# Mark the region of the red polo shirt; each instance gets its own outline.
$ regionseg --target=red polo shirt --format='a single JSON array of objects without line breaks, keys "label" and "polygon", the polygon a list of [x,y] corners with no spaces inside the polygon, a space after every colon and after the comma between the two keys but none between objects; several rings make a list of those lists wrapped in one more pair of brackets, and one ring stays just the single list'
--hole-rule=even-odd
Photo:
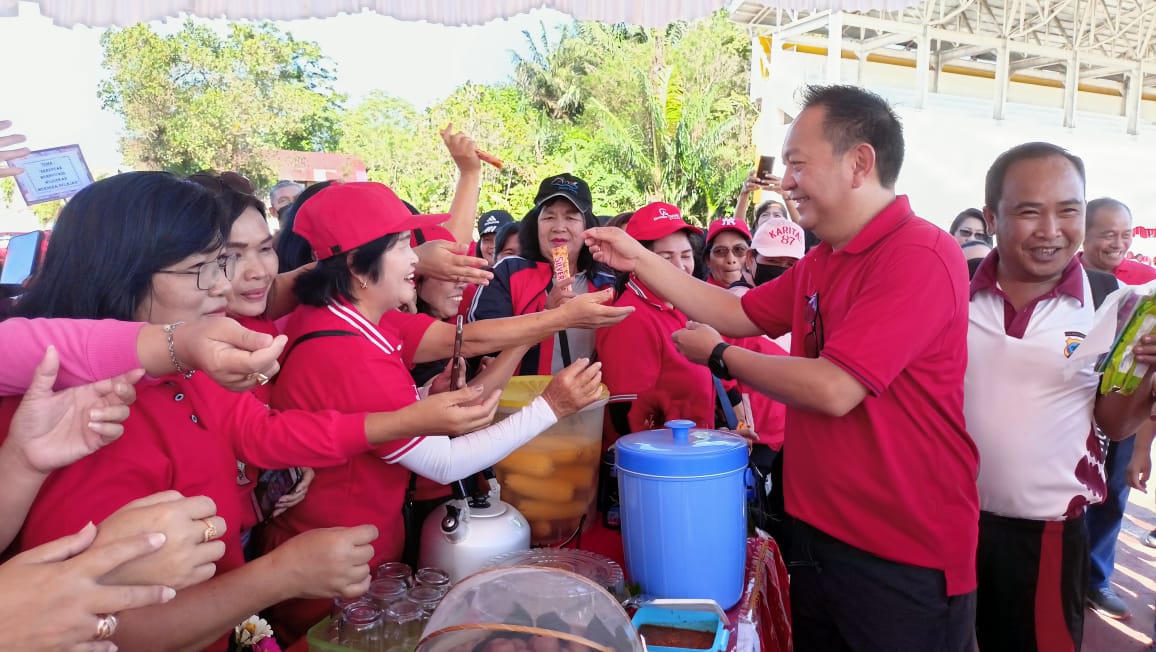
[{"label": "red polo shirt", "polygon": [[639,410],[659,409],[663,419],[690,419],[703,428],[714,428],[715,393],[711,373],[707,367],[693,363],[677,351],[671,336],[676,331],[686,327],[687,319],[683,313],[666,305],[636,279],[632,279],[613,305],[622,307],[631,306],[636,310],[619,324],[596,331],[595,349],[602,366],[603,380],[612,396],[636,396],[630,415],[631,430],[641,430],[646,417]]},{"label": "red polo shirt", "polygon": [[978,533],[977,450],[965,429],[963,413],[963,381],[967,362],[968,274],[961,248],[944,230],[914,215],[905,196],[899,196],[872,220],[843,248],[835,252],[827,242],[817,246],[782,276],[751,291],[742,298],[742,306],[750,319],[772,337],[792,332],[792,356],[820,355],[856,378],[868,391],[867,399],[842,418],[787,406],[784,478],[787,510],[794,516],[840,540],[885,559],[945,571],[948,596],[966,593],[976,589],[975,560]]},{"label": "red polo shirt", "polygon": [[[1141,285],[1156,280],[1156,268],[1132,260],[1126,259],[1112,272],[1120,282],[1127,285]],[[1083,265],[1083,251],[1076,255]]]},{"label": "red polo shirt", "polygon": [[[385,412],[399,410],[417,401],[419,397],[408,367],[423,336],[434,319],[427,315],[391,311],[375,326],[344,301],[327,307],[300,306],[293,314],[286,331],[290,346],[305,333],[324,330],[350,331],[357,335],[319,337],[302,342],[285,362],[273,392],[273,405],[282,408],[318,409],[325,407],[347,412]],[[401,511],[410,471],[394,462],[421,441],[421,437],[390,442],[363,454],[352,456],[342,464],[318,470],[304,501],[271,521],[268,546],[276,547],[295,535],[316,528],[375,524],[380,534],[374,545],[373,565],[401,559],[405,535]],[[275,631],[296,639],[328,613],[330,600],[295,600],[281,604],[271,612],[278,622]]]},{"label": "red polo shirt", "polygon": [[[768,446],[775,450],[781,449],[784,437],[786,409],[784,405],[740,382],[738,386],[739,390],[749,398],[754,425],[760,443]],[[765,355],[788,355],[784,349],[769,338],[761,336],[742,338],[724,338],[728,343]]]},{"label": "red polo shirt", "polygon": [[[139,384],[122,439],[64,468],[52,472],[42,487],[11,550],[15,553],[73,533],[90,521],[98,523],[128,502],[171,488],[187,496],[205,495],[214,500],[218,514],[226,521],[227,530],[221,538],[227,550],[217,565],[218,576],[244,564],[239,525],[245,514],[236,483],[236,459],[242,459],[269,469],[294,465],[321,466],[338,463],[367,449],[363,414],[345,416],[331,412],[314,414],[299,412],[273,413],[247,393],[234,393],[222,388],[204,374],[196,372],[190,380],[177,375]],[[0,402],[0,433],[5,433],[19,400],[13,397]],[[224,650],[228,644],[223,638],[207,649]]]}]

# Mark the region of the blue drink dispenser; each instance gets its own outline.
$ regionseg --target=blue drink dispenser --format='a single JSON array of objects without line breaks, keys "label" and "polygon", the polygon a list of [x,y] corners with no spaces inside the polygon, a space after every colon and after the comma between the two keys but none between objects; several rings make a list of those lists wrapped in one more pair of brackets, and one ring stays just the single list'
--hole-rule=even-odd
[{"label": "blue drink dispenser", "polygon": [[654,598],[711,599],[727,610],[741,599],[745,569],[746,539],[746,508],[748,447],[743,437],[727,432],[695,428],[693,421],[677,420],[665,423],[667,429],[646,431],[624,436],[617,441],[617,471],[625,561],[629,576],[639,584],[644,594]]}]

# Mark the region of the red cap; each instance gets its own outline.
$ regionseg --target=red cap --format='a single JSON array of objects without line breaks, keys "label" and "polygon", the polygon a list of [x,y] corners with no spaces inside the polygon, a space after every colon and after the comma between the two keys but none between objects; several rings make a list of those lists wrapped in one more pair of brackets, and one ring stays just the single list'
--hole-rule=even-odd
[{"label": "red cap", "polygon": [[744,220],[739,220],[733,217],[723,217],[710,223],[708,228],[706,241],[708,245],[713,241],[716,236],[725,231],[732,231],[739,234],[745,238],[748,243],[752,240],[752,236],[748,226]]},{"label": "red cap", "polygon": [[449,214],[429,215],[414,215],[392,190],[382,184],[374,182],[334,183],[322,190],[302,204],[297,213],[293,229],[310,243],[318,260],[323,260],[332,256],[350,251],[386,235],[436,225],[449,220]]},{"label": "red cap", "polygon": [[412,230],[410,242],[412,247],[416,247],[429,241],[444,240],[442,241],[456,242],[456,240],[451,232],[443,226],[439,225],[434,225]]},{"label": "red cap", "polygon": [[651,241],[660,239],[683,230],[701,234],[701,229],[685,222],[679,209],[671,204],[660,202],[653,202],[642,207],[635,211],[626,226],[625,231],[637,240],[642,241]]}]

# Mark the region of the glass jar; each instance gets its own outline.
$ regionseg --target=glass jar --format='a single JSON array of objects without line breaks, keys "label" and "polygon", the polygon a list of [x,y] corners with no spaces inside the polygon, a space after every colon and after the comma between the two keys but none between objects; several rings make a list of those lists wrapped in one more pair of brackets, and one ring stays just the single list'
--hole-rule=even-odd
[{"label": "glass jar", "polygon": [[426,622],[436,609],[444,596],[444,590],[438,587],[426,586],[419,585],[409,589],[406,593],[406,599],[420,607],[425,615],[423,617]]},{"label": "glass jar", "polygon": [[329,623],[325,635],[325,640],[331,643],[340,643],[340,631],[343,612],[347,607],[364,601],[363,597],[353,598],[345,598],[339,597],[333,599],[333,603],[330,611]]},{"label": "glass jar", "polygon": [[390,605],[385,614],[387,637],[384,645],[389,652],[412,652],[419,642],[425,623],[423,610],[415,603],[407,599],[401,599]]},{"label": "glass jar", "polygon": [[415,574],[415,584],[438,587],[443,589],[443,594],[448,591],[451,583],[448,573],[444,569],[433,567],[425,567],[418,570]]},{"label": "glass jar", "polygon": [[374,579],[395,579],[404,582],[407,588],[414,586],[412,569],[409,565],[402,562],[385,562],[376,568],[373,575]]},{"label": "glass jar", "polygon": [[359,602],[348,606],[344,609],[341,617],[340,634],[340,645],[361,652],[385,652],[383,611],[375,605],[363,602]]},{"label": "glass jar", "polygon": [[407,588],[405,583],[399,579],[389,578],[382,578],[373,580],[363,599],[374,604],[384,610],[392,603],[403,598],[406,594]]}]

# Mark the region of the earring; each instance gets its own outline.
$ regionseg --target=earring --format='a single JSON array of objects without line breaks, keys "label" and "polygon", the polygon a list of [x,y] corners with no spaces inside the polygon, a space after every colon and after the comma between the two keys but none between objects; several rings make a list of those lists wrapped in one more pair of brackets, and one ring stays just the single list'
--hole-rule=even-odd
[{"label": "earring", "polygon": [[367,284],[363,279],[359,281],[362,289],[366,289],[367,288]]}]

